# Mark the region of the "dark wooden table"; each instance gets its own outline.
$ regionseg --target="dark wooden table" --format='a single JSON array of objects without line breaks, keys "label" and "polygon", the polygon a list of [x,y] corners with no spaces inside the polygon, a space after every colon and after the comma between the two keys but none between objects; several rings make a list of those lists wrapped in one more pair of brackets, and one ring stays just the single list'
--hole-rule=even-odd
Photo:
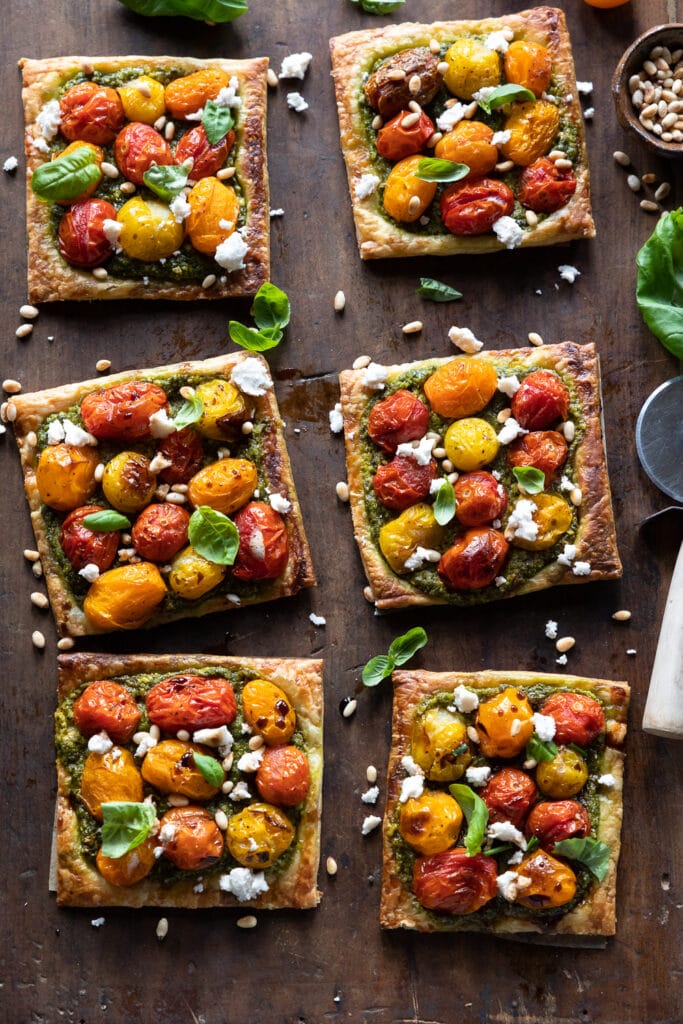
[{"label": "dark wooden table", "polygon": [[[311,108],[302,116],[287,111],[284,86],[270,92],[269,149],[272,205],[286,210],[272,225],[273,278],[292,298],[293,317],[286,341],[271,358],[319,587],[288,601],[147,632],[79,644],[79,648],[276,655],[323,655],[326,660],[326,758],[320,907],[316,912],[261,914],[253,932],[235,928],[236,912],[168,912],[169,935],[162,945],[154,934],[160,911],[105,910],[106,925],[93,929],[94,912],[57,910],[47,885],[55,787],[52,742],[56,640],[50,618],[28,602],[35,581],[20,552],[33,544],[11,432],[0,441],[3,502],[0,619],[2,631],[2,828],[0,876],[4,897],[0,1011],[1,1022],[192,1022],[206,1024],[319,1024],[324,1021],[387,1022],[671,1024],[682,1019],[680,946],[682,746],[654,739],[639,729],[677,539],[662,532],[650,547],[637,531],[642,517],[668,503],[640,470],[633,443],[636,414],[649,391],[678,371],[674,362],[642,325],[634,300],[634,255],[653,227],[610,155],[619,147],[631,153],[637,168],[673,181],[671,206],[683,199],[680,170],[651,160],[615,125],[610,92],[611,73],[627,43],[648,26],[679,18],[676,0],[642,0],[609,12],[566,1],[578,77],[594,81],[595,118],[587,127],[598,239],[565,247],[476,258],[390,261],[362,266],[357,254],[338,140],[327,44],[328,36],[389,20],[362,15],[348,0],[251,0],[251,11],[232,26],[211,29],[188,21],[138,18],[112,0],[25,2],[2,5],[2,91],[4,126],[1,157],[20,156],[17,175],[0,174],[3,232],[1,377],[17,377],[28,391],[93,376],[97,359],[107,357],[115,371],[225,351],[229,316],[245,317],[249,303],[58,305],[44,307],[28,342],[13,337],[26,289],[22,124],[17,58],[70,54],[192,54],[200,57],[268,55],[277,70],[286,53],[309,49],[315,56],[302,90]],[[543,633],[549,616],[578,639],[568,662],[573,672],[629,680],[633,687],[618,898],[619,932],[603,951],[556,950],[479,937],[381,933],[378,924],[380,836],[360,837],[366,765],[384,770],[389,742],[390,687],[362,695],[355,718],[341,719],[338,700],[356,688],[361,665],[411,625],[425,624],[431,641],[419,660],[428,669],[524,668],[554,671],[556,652]],[[450,352],[447,330],[452,322],[468,326],[492,348],[523,346],[531,329],[551,340],[595,341],[601,353],[609,460],[624,576],[620,582],[559,589],[482,609],[375,617],[362,597],[363,582],[347,508],[336,501],[334,484],[344,476],[342,442],[328,431],[327,414],[338,394],[337,373],[362,352],[382,362]],[[510,2],[409,0],[399,18],[425,21],[506,13]],[[447,280],[465,293],[459,305],[426,304],[413,293],[421,273]],[[574,263],[582,272],[574,287],[560,281],[557,266]],[[342,287],[348,299],[343,317],[333,313],[333,295]],[[420,317],[423,333],[407,339],[400,326]],[[340,865],[336,878],[326,877],[323,860],[331,853]],[[36,627],[48,637],[43,654],[30,644]],[[634,612],[627,625],[610,619],[618,607]],[[311,609],[327,618],[325,629],[310,625]]]}]

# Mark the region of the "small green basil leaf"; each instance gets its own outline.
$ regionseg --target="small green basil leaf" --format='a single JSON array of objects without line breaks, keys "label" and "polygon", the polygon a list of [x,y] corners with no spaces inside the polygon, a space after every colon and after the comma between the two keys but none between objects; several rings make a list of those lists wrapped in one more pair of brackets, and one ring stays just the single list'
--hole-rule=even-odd
[{"label": "small green basil leaf", "polygon": [[351,0],[355,4],[360,4],[360,6],[365,13],[382,15],[394,12],[404,5],[405,0]]},{"label": "small green basil leaf", "polygon": [[251,312],[258,327],[261,331],[270,328],[278,328],[283,329],[289,324],[291,312],[289,300],[286,293],[270,282],[266,282],[260,287],[255,296]]},{"label": "small green basil leaf", "polygon": [[449,788],[451,794],[460,806],[465,816],[468,826],[465,843],[468,856],[473,856],[481,851],[481,847],[484,839],[489,816],[487,807],[483,800],[468,786],[463,784],[451,784]]},{"label": "small green basil leaf", "polygon": [[196,766],[208,784],[215,787],[220,787],[224,780],[224,774],[220,764],[216,759],[210,756],[193,752],[193,759]]},{"label": "small green basil leaf", "polygon": [[156,165],[149,168],[143,175],[144,184],[156,195],[163,200],[170,203],[182,190],[186,185],[189,175],[188,167],[182,165]]},{"label": "small green basil leaf", "polygon": [[191,516],[188,531],[188,535],[190,543],[197,553],[209,561],[219,565],[233,565],[239,546],[239,533],[234,523],[230,518],[208,506],[199,506]]},{"label": "small green basil leaf", "polygon": [[266,328],[260,331],[254,328],[250,328],[238,321],[229,321],[229,328],[230,337],[234,343],[250,351],[261,352],[277,347],[283,336],[282,330],[276,327]]},{"label": "small green basil leaf", "polygon": [[651,236],[637,253],[636,262],[638,270],[636,294],[637,304],[645,324],[667,350],[683,362],[683,208],[661,214]]},{"label": "small green basil leaf", "polygon": [[517,101],[530,101],[534,102],[536,98],[535,94],[528,89],[518,85],[510,83],[495,87],[489,96],[485,99],[478,99],[479,106],[488,114],[506,104]]},{"label": "small green basil leaf", "polygon": [[90,187],[100,181],[102,174],[96,162],[94,151],[85,145],[67,154],[45,163],[36,169],[31,178],[31,189],[41,200],[52,201],[62,201],[75,199]]},{"label": "small green basil leaf", "polygon": [[586,866],[599,882],[604,881],[609,867],[611,852],[609,845],[590,837],[561,840],[555,843],[553,852],[561,856],[578,861]]},{"label": "small green basil leaf", "polygon": [[367,662],[362,671],[362,678],[363,684],[367,687],[373,687],[378,685],[382,680],[390,675],[393,670],[395,663],[391,658],[385,655],[379,655],[372,658]]},{"label": "small green basil leaf", "polygon": [[553,741],[542,741],[534,731],[526,746],[526,758],[534,760],[538,762],[547,762],[552,761],[559,751],[556,745]]},{"label": "small green basil leaf", "polygon": [[461,299],[463,294],[443,282],[430,278],[422,277],[420,280],[420,287],[416,289],[416,294],[431,301],[438,302],[448,302]]},{"label": "small green basil leaf", "polygon": [[493,856],[497,856],[500,854],[509,852],[516,848],[513,844],[507,843],[499,846],[493,847],[485,851],[483,851],[483,855],[488,857]]},{"label": "small green basil leaf", "polygon": [[545,487],[545,474],[539,469],[529,466],[515,466],[512,471],[514,476],[517,481],[524,489],[528,494],[537,494],[542,492]]},{"label": "small green basil leaf", "polygon": [[202,122],[208,142],[213,146],[222,140],[225,136],[234,126],[234,118],[230,108],[219,105],[212,100],[208,100],[204,105],[202,117]]},{"label": "small green basil leaf", "polygon": [[468,752],[469,748],[467,743],[462,743],[452,751],[452,756],[457,757],[464,753]]},{"label": "small green basil leaf", "polygon": [[103,818],[102,833],[102,853],[109,858],[120,858],[141,844],[149,835],[156,820],[156,812],[154,807],[149,803],[121,802],[106,802],[101,805]]},{"label": "small green basil leaf", "polygon": [[136,13],[146,16],[184,16],[197,20],[212,22],[217,24],[229,22],[245,13],[249,9],[246,0],[118,0],[126,7]]},{"label": "small green basil leaf", "polygon": [[190,398],[186,400],[174,418],[173,422],[178,431],[198,421],[204,413],[204,407],[201,397],[195,394]]},{"label": "small green basil leaf", "polygon": [[453,519],[456,509],[456,502],[454,489],[450,481],[444,478],[439,489],[436,493],[436,498],[433,507],[433,513],[436,520],[439,525],[443,526],[447,524]]},{"label": "small green basil leaf", "polygon": [[412,658],[417,651],[424,647],[429,640],[425,631],[422,627],[415,627],[404,634],[394,639],[389,647],[388,654],[389,659],[393,661],[396,666],[402,665]]},{"label": "small green basil leaf", "polygon": [[533,835],[527,842],[527,848],[526,853],[534,852],[533,851],[540,846],[540,842],[537,836]]},{"label": "small green basil leaf", "polygon": [[106,532],[130,528],[131,523],[127,517],[117,511],[110,509],[106,509],[91,514],[84,517],[82,521],[82,525],[93,532]]},{"label": "small green basil leaf", "polygon": [[413,175],[421,180],[446,183],[459,181],[468,174],[470,169],[467,165],[444,159],[426,157],[420,160]]}]

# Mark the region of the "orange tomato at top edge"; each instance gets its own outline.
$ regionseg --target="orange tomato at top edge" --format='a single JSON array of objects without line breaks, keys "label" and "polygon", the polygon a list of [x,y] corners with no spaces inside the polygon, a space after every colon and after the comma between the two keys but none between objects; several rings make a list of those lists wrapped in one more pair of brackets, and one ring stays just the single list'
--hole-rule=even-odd
[{"label": "orange tomato at top edge", "polygon": [[629,2],[629,0],[584,0],[589,5],[598,8],[606,9],[621,6]]}]

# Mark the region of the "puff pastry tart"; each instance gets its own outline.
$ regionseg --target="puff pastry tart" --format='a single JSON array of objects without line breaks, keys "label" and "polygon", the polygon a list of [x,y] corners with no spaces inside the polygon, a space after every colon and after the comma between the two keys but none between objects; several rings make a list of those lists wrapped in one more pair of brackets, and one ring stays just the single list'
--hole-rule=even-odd
[{"label": "puff pastry tart", "polygon": [[190,300],[254,294],[269,275],[269,199],[265,139],[267,58],[235,60],[132,56],[128,57],[67,57],[22,61],[27,165],[28,279],[30,301],[44,302],[68,299],[157,298]]},{"label": "puff pastry tart", "polygon": [[15,427],[31,516],[51,603],[59,632],[69,636],[140,627],[291,595],[315,582],[270,373],[263,358],[237,353],[205,360],[123,373],[17,397]]},{"label": "puff pastry tart", "polygon": [[261,909],[314,907],[321,898],[316,886],[319,852],[322,773],[322,661],[181,655],[112,655],[86,654],[59,657],[59,702],[55,717],[58,782],[57,835],[57,901],[70,906],[169,906],[193,908],[247,904]]},{"label": "puff pastry tart", "polygon": [[409,23],[349,33],[330,40],[343,154],[346,164],[360,254],[363,259],[484,252],[521,246],[546,245],[595,235],[589,196],[589,172],[569,36],[563,11],[542,6],[521,13],[473,21],[453,21],[430,24]]},{"label": "puff pastry tart", "polygon": [[383,836],[383,876],[380,918],[384,927],[436,931],[476,931],[503,934],[534,933],[561,940],[567,936],[608,936],[615,932],[615,889],[622,814],[623,746],[630,689],[626,683],[576,677],[516,672],[451,672],[401,671],[394,673],[394,711]]},{"label": "puff pastry tart", "polygon": [[443,604],[466,605],[522,594],[559,584],[614,578],[621,575],[602,437],[598,364],[594,346],[567,342],[530,349],[488,351],[466,356],[382,367],[376,364],[340,375],[349,487],[355,535],[377,609],[390,610],[411,605]]}]

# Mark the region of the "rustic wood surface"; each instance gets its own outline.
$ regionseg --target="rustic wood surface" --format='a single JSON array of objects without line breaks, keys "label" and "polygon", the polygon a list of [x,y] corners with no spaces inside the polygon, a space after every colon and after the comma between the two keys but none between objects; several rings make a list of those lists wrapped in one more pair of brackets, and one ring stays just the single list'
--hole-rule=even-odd
[{"label": "rustic wood surface", "polygon": [[[20,552],[33,544],[11,432],[0,441],[4,504],[0,599],[2,631],[2,828],[3,948],[0,954],[0,1021],[13,1022],[194,1022],[198,1024],[319,1024],[324,1021],[430,1024],[489,1022],[671,1024],[681,1020],[681,746],[644,735],[639,726],[678,537],[661,529],[649,542],[637,530],[643,517],[670,502],[648,482],[635,457],[634,426],[638,409],[655,386],[677,373],[677,366],[641,324],[634,300],[634,255],[653,227],[610,155],[618,147],[632,153],[638,171],[654,170],[674,184],[670,206],[683,200],[680,170],[648,158],[616,125],[610,92],[610,75],[627,43],[652,24],[680,19],[676,0],[643,0],[607,12],[570,0],[562,4],[568,16],[579,79],[593,80],[595,117],[587,129],[598,239],[565,247],[476,258],[388,261],[363,266],[358,258],[338,141],[327,45],[328,36],[389,21],[364,15],[346,0],[251,0],[251,11],[233,25],[211,29],[189,21],[137,18],[113,0],[5,3],[2,8],[3,156],[20,156],[17,175],[0,174],[3,232],[1,377],[18,377],[27,391],[92,376],[97,359],[107,357],[115,370],[214,355],[226,349],[228,316],[246,317],[248,302],[59,304],[44,307],[28,342],[13,337],[25,293],[24,187],[18,58],[70,54],[269,55],[276,69],[286,53],[309,49],[315,57],[306,81],[270,90],[269,151],[272,205],[286,210],[272,225],[273,280],[292,296],[293,317],[286,341],[271,357],[319,585],[294,599],[193,623],[79,644],[79,648],[267,655],[323,655],[326,660],[326,759],[321,908],[314,912],[261,914],[255,931],[236,929],[237,912],[168,912],[169,934],[163,945],[154,937],[159,911],[105,911],[106,924],[95,930],[88,911],[57,910],[47,885],[55,783],[51,717],[55,702],[55,636],[49,616],[28,603],[35,581]],[[366,765],[384,770],[389,743],[390,686],[362,694],[355,718],[341,719],[338,701],[357,687],[361,665],[411,625],[424,624],[431,640],[417,662],[427,668],[555,670],[556,651],[543,632],[549,616],[578,641],[569,658],[572,672],[631,681],[633,693],[626,776],[624,839],[618,883],[619,934],[602,950],[556,950],[479,937],[381,933],[377,924],[380,836],[360,837]],[[335,499],[334,484],[344,476],[342,442],[328,431],[327,413],[337,398],[337,372],[363,352],[382,362],[449,353],[446,331],[452,322],[468,326],[492,348],[523,346],[531,329],[551,340],[595,341],[602,356],[607,440],[624,580],[555,590],[481,609],[400,614],[378,619],[362,596],[363,583],[347,508]],[[398,18],[425,21],[506,13],[510,2],[409,0]],[[439,307],[413,294],[421,273],[449,281],[465,294],[460,304]],[[303,116],[286,109],[287,88],[301,88],[311,107]],[[582,272],[573,288],[559,280],[557,266],[572,263]],[[420,317],[423,333],[406,339],[400,325]],[[348,304],[342,317],[333,312],[333,295],[343,287]],[[48,639],[42,654],[31,646],[31,632],[40,627]],[[633,609],[631,623],[614,623],[609,616],[618,608]],[[326,855],[336,857],[340,872],[330,880],[323,869]],[[327,617],[325,629],[310,625],[311,610]]]}]

